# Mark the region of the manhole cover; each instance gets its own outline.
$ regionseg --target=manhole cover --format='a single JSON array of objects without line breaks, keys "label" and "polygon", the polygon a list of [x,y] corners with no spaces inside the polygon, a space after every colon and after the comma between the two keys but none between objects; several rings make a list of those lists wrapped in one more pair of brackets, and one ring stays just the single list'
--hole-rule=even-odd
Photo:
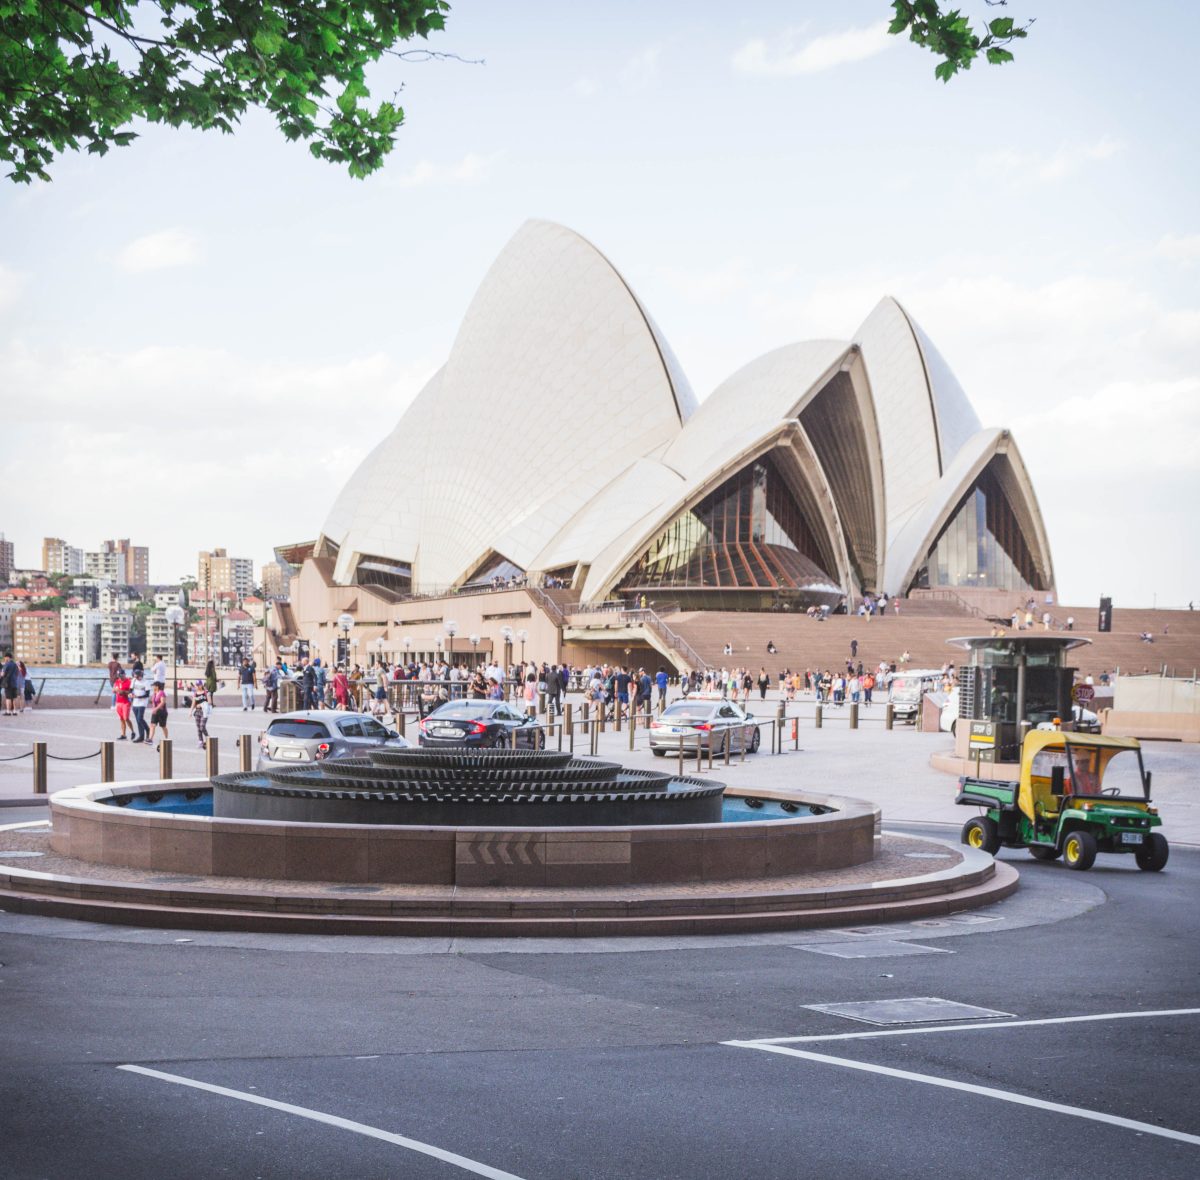
[{"label": "manhole cover", "polygon": [[928,1023],[1014,1017],[1015,1014],[969,1005],[934,997],[916,997],[886,1000],[806,1005],[802,1006],[811,1010],[877,1025]]},{"label": "manhole cover", "polygon": [[41,857],[45,855],[44,853],[39,851],[17,850],[0,850],[0,857],[7,859],[10,858],[28,858]]},{"label": "manhole cover", "polygon": [[818,944],[801,944],[794,948],[814,953],[844,958],[871,958],[878,957],[952,953],[954,952],[918,944],[884,939],[859,939],[851,942]]}]

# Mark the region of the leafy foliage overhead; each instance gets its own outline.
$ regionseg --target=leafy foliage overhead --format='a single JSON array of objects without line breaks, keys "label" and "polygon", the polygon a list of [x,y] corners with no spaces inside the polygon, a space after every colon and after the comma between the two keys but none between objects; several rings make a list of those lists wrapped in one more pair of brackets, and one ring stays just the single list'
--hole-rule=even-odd
[{"label": "leafy foliage overhead", "polygon": [[[943,12],[939,0],[894,0],[892,6],[895,15],[887,31],[896,36],[908,30],[910,40],[944,59],[935,67],[935,76],[946,83],[960,70],[967,70],[982,52],[989,64],[1003,64],[1015,58],[1006,46],[1027,36],[1032,19],[1026,25],[1017,25],[1012,17],[998,17],[986,22],[980,32],[976,31],[969,18],[956,8]],[[991,8],[1005,7],[1008,0],[984,0]]]},{"label": "leafy foliage overhead", "polygon": [[49,180],[48,166],[60,152],[82,148],[101,155],[136,138],[133,120],[229,132],[251,105],[271,112],[287,139],[306,141],[313,156],[347,166],[350,176],[363,177],[381,167],[405,115],[393,100],[371,105],[363,71],[385,54],[411,61],[454,55],[394,48],[399,44],[444,28],[445,0],[67,0],[0,0],[0,160],[9,163],[13,181]]}]

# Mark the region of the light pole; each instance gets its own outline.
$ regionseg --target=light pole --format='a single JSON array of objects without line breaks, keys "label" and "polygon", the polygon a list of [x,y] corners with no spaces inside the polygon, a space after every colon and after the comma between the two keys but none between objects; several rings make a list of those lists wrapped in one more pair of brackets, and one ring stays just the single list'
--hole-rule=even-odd
[{"label": "light pole", "polygon": [[479,635],[475,633],[469,634],[469,641],[471,642],[473,651],[472,664],[472,669],[477,668],[477,650],[480,639]]},{"label": "light pole", "polygon": [[524,664],[525,646],[528,636],[528,631],[523,628],[516,632],[516,636],[521,645],[521,663]]},{"label": "light pole", "polygon": [[[349,635],[355,621],[352,615],[346,611],[338,616],[336,621],[338,626],[342,632],[345,653],[347,661],[349,660],[350,650]],[[335,665],[339,662],[335,657]]]},{"label": "light pole", "polygon": [[408,665],[411,661],[411,650],[413,642],[412,638],[407,636],[403,638],[402,642],[405,652],[405,658],[406,674]]},{"label": "light pole", "polygon": [[448,651],[449,649],[450,662],[453,662],[454,648],[454,638],[458,630],[458,623],[453,620],[449,620],[444,623],[444,629],[449,638]]},{"label": "light pole", "polygon": [[177,673],[178,657],[178,630],[180,625],[186,617],[183,608],[177,604],[173,604],[166,609],[165,616],[172,629],[173,644],[172,648],[173,658],[173,708],[178,709],[179,705],[178,692],[178,677]]},{"label": "light pole", "polygon": [[385,641],[383,636],[379,636],[375,641],[376,654],[375,659],[376,664],[381,668],[383,663],[383,652]]},{"label": "light pole", "polygon": [[505,625],[499,630],[504,642],[503,667],[503,673],[507,677],[509,668],[511,664],[512,647],[514,635],[514,629],[509,625]]}]

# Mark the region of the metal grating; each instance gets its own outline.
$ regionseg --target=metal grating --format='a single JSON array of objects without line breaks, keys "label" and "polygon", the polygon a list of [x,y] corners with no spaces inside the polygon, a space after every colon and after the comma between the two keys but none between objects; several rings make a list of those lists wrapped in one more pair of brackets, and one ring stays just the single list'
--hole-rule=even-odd
[{"label": "metal grating", "polygon": [[1012,1018],[1016,1014],[964,1004],[935,997],[913,997],[887,1000],[802,1005],[810,1010],[876,1025],[916,1024],[1003,1018]]},{"label": "metal grating", "polygon": [[951,954],[955,952],[914,943],[875,938],[877,939],[857,939],[851,942],[797,945],[795,949],[847,959],[870,958],[927,954]]}]

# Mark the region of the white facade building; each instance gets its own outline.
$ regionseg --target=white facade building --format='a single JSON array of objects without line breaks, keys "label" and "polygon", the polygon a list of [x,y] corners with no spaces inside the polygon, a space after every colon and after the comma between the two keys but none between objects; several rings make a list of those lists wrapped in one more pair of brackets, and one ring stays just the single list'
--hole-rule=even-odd
[{"label": "white facade building", "polygon": [[[488,272],[469,307],[449,356],[391,433],[368,455],[338,497],[311,552],[330,561],[333,584],[371,587],[396,594],[443,591],[512,577],[566,581],[583,601],[662,595],[692,608],[774,609],[928,587],[1052,591],[1054,578],[1048,541],[1032,484],[1009,431],[982,426],[956,379],[927,336],[894,298],[883,298],[850,339],[797,342],[766,353],[727,378],[699,407],[670,348],[621,275],[594,247],[564,226],[530,221],[517,232]],[[549,478],[534,466],[517,495],[499,494],[491,455],[545,457]]]},{"label": "white facade building", "polygon": [[130,612],[117,610],[101,611],[100,648],[101,662],[106,662],[114,654],[122,660],[130,653],[130,649],[133,616]]},{"label": "white facade building", "polygon": [[[62,644],[61,661],[64,665],[80,667],[107,661],[110,653],[106,651],[101,659],[102,626],[105,616],[103,612],[90,607],[65,607],[61,612]],[[127,652],[123,650],[119,652],[123,658]]]}]

